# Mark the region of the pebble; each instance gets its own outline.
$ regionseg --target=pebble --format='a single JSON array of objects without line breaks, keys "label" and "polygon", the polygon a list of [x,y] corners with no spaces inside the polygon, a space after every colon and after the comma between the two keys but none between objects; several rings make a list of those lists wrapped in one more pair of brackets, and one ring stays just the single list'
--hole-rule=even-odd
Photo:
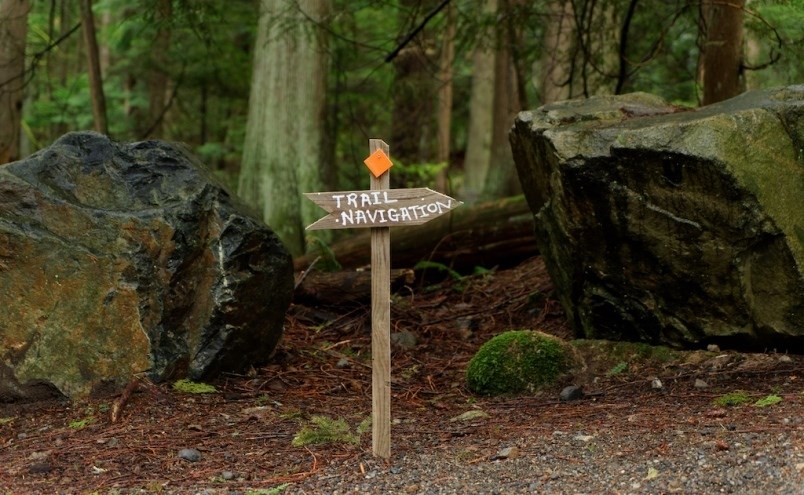
[{"label": "pebble", "polygon": [[400,348],[409,350],[415,348],[418,342],[418,340],[415,334],[409,331],[404,331],[400,332],[395,332],[390,335],[390,343]]},{"label": "pebble", "polygon": [[696,379],[694,383],[694,387],[699,389],[708,388],[708,383],[701,379]]},{"label": "pebble", "polygon": [[47,462],[38,462],[30,465],[29,468],[29,472],[32,474],[44,474],[49,473],[52,469],[52,465]]},{"label": "pebble", "polygon": [[491,461],[499,460],[512,459],[518,457],[519,453],[519,449],[514,446],[512,447],[507,447],[502,449],[495,454],[490,457]]},{"label": "pebble", "polygon": [[584,397],[584,393],[582,388],[578,386],[568,386],[563,388],[559,395],[560,400],[565,401],[569,401],[576,400],[580,399]]},{"label": "pebble", "polygon": [[720,349],[718,345],[714,344],[709,344],[707,347],[707,351],[712,352],[720,352]]},{"label": "pebble", "polygon": [[651,388],[655,390],[660,390],[663,388],[663,384],[660,379],[654,377],[651,381]]},{"label": "pebble", "polygon": [[477,419],[481,419],[489,417],[488,413],[478,409],[474,409],[466,412],[458,416],[454,417],[449,420],[452,422],[462,422],[471,421]]},{"label": "pebble", "polygon": [[221,474],[222,479],[228,481],[232,480],[236,478],[236,474],[234,472],[230,471],[223,471]]},{"label": "pebble", "polygon": [[201,452],[196,449],[188,448],[183,448],[178,453],[178,457],[186,460],[192,462],[196,462],[201,460]]}]

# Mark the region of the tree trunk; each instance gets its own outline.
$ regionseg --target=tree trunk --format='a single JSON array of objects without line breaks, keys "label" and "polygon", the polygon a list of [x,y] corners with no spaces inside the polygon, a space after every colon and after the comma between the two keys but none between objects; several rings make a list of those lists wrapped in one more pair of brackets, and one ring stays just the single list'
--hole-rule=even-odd
[{"label": "tree trunk", "polygon": [[[362,271],[350,270],[334,272],[313,271],[303,272],[294,292],[294,303],[298,304],[317,305],[325,304],[336,305],[353,302],[361,302],[369,300],[372,294],[371,287],[372,280],[371,271]],[[391,293],[397,291],[406,285],[412,284],[415,279],[415,273],[410,269],[396,269],[390,271]]]},{"label": "tree trunk", "polygon": [[[323,34],[313,22],[318,23],[329,13],[329,0],[300,0],[296,2],[281,0],[262,0],[254,57],[249,110],[238,191],[241,196],[261,213],[264,220],[279,236],[292,254],[299,255],[305,251],[305,226],[320,218],[320,209],[312,202],[303,198],[302,193],[321,191],[320,168],[322,156],[327,62]],[[321,231],[320,236],[327,236],[329,231]]]},{"label": "tree trunk", "polygon": [[[435,64],[430,58],[434,50],[428,49],[431,42],[426,36],[425,31],[417,35],[393,60],[395,79],[392,89],[393,97],[393,109],[390,147],[394,157],[406,165],[431,162],[434,156],[436,125],[435,115],[436,99],[436,87],[433,75]],[[407,17],[402,22],[409,30],[418,23],[422,13],[431,6],[433,0],[403,0],[401,14]]]},{"label": "tree trunk", "polygon": [[86,51],[90,91],[95,130],[103,134],[108,134],[108,128],[105,99],[102,82],[99,53],[94,23],[94,18],[92,10],[92,0],[80,0],[81,19]]},{"label": "tree trunk", "polygon": [[157,25],[157,30],[150,54],[150,65],[147,72],[148,102],[148,117],[147,122],[148,128],[142,130],[142,138],[151,136],[162,137],[170,89],[170,78],[168,68],[168,52],[170,48],[171,34],[167,24],[172,14],[172,5],[171,0],[158,0],[155,6],[155,18]]},{"label": "tree trunk", "polygon": [[545,31],[543,44],[544,48],[541,66],[541,103],[545,104],[570,98],[572,94],[572,53],[572,49],[575,26],[572,0],[553,0],[549,7],[549,15]]},{"label": "tree trunk", "polygon": [[0,164],[14,161],[20,158],[19,153],[22,105],[24,96],[23,91],[25,80],[25,52],[27,29],[27,19],[30,8],[29,0],[0,0]]},{"label": "tree trunk", "polygon": [[[472,82],[469,106],[469,119],[466,154],[464,165],[464,187],[460,198],[469,204],[479,201],[483,192],[492,152],[492,131],[494,123],[495,61],[496,34],[494,30],[482,36],[475,48],[473,56]],[[493,16],[497,9],[497,0],[485,0],[484,5],[484,15]]]},{"label": "tree trunk", "polygon": [[[465,166],[465,176],[466,186],[463,197],[469,203],[517,194],[520,190],[508,141],[508,133],[519,106],[518,83],[509,44],[511,38],[507,26],[497,26],[493,33],[490,49],[479,45],[476,53],[470,110],[469,136]],[[497,17],[505,13],[497,0],[487,0],[486,12]]]},{"label": "tree trunk", "polygon": [[[533,226],[533,215],[522,195],[464,206],[423,225],[394,228],[391,233],[392,267],[397,268],[409,268],[423,260],[435,261],[460,269],[471,269],[477,266],[491,267],[498,265],[509,266],[537,254]],[[338,263],[345,268],[355,268],[367,265],[370,260],[370,229],[362,229],[358,234],[334,243],[330,249]],[[318,251],[294,259],[295,270],[306,270],[318,256],[327,257]]]},{"label": "tree trunk", "polygon": [[438,190],[449,194],[450,190],[447,179],[450,159],[451,123],[453,96],[453,65],[454,61],[456,25],[455,20],[455,7],[449,4],[446,8],[446,27],[442,41],[439,76],[438,103],[437,128],[437,147],[436,162],[447,164],[439,173],[436,179],[436,186]]},{"label": "tree trunk", "polygon": [[742,74],[743,58],[743,25],[745,0],[705,0],[701,5],[702,26],[704,43],[701,49],[701,74],[703,93],[702,105],[707,105],[734,97],[744,91],[745,82]]},{"label": "tree trunk", "polygon": [[499,47],[495,55],[495,69],[493,114],[491,147],[490,157],[484,186],[481,198],[485,200],[516,195],[521,193],[521,187],[519,183],[508,138],[508,134],[517,113],[522,110],[519,106],[518,84],[510,47],[500,36]]}]

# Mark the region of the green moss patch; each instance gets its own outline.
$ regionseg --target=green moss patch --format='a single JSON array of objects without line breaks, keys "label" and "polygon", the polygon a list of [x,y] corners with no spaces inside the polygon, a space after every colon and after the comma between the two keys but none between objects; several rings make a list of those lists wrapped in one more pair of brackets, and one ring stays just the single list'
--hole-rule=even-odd
[{"label": "green moss patch", "polygon": [[747,392],[743,391],[735,391],[723,395],[714,399],[713,402],[715,405],[723,407],[729,407],[738,406],[750,402],[751,398]]},{"label": "green moss patch", "polygon": [[195,382],[185,379],[177,380],[173,385],[174,389],[180,392],[194,394],[207,394],[214,393],[217,391],[214,386],[200,382]]},{"label": "green moss patch", "polygon": [[468,387],[475,393],[490,395],[531,392],[543,386],[553,383],[562,375],[571,370],[576,361],[573,349],[560,339],[538,331],[520,330],[506,332],[491,339],[483,345],[469,363],[466,374]]}]

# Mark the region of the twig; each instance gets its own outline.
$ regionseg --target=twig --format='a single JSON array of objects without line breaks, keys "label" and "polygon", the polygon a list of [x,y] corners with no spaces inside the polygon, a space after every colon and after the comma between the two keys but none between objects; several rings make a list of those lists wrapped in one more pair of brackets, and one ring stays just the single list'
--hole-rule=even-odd
[{"label": "twig", "polygon": [[110,420],[112,424],[117,423],[121,416],[124,408],[127,404],[132,394],[138,389],[140,382],[139,378],[133,378],[127,385],[118,399],[114,403],[110,411]]}]

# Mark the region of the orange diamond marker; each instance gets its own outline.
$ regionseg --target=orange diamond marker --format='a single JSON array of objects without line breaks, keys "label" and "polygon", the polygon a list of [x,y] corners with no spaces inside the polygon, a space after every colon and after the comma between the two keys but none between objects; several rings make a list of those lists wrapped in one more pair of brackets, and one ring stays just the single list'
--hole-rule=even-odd
[{"label": "orange diamond marker", "polygon": [[375,177],[379,178],[384,173],[390,169],[394,165],[382,149],[378,149],[363,161]]}]

